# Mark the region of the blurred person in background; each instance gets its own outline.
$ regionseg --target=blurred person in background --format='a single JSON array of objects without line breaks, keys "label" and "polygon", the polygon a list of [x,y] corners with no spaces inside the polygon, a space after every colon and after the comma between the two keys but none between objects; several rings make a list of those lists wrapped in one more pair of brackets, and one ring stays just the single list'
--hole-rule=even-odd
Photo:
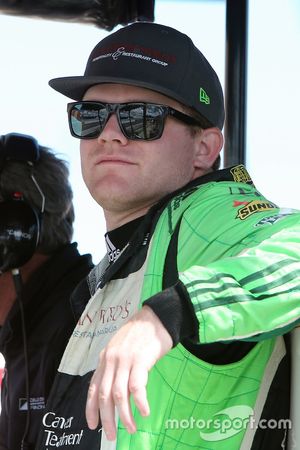
[{"label": "blurred person in background", "polygon": [[69,337],[76,323],[75,315],[70,302],[70,295],[74,288],[93,266],[91,256],[79,254],[76,243],[72,242],[74,215],[72,199],[73,195],[69,180],[69,172],[66,162],[57,156],[49,149],[40,145],[33,137],[16,133],[11,133],[0,137],[0,326],[0,351],[6,359],[1,391],[0,449],[14,450],[34,448],[37,433],[47,398],[59,363]]}]

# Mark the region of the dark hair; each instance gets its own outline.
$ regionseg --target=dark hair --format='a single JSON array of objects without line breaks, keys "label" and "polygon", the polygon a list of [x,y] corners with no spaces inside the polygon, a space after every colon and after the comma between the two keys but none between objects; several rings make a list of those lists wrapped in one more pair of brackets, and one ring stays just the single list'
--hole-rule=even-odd
[{"label": "dark hair", "polygon": [[73,197],[73,193],[68,179],[69,175],[69,170],[66,161],[57,157],[49,148],[39,146],[39,158],[32,168],[26,162],[11,160],[6,161],[0,175],[0,194],[1,200],[7,199],[15,192],[20,192],[28,203],[38,211],[41,211],[42,199],[40,194],[31,178],[31,173],[33,174],[45,197],[45,210],[42,217],[41,236],[37,251],[44,254],[49,254],[53,252],[63,245],[71,242],[73,234],[74,210],[72,201]]}]

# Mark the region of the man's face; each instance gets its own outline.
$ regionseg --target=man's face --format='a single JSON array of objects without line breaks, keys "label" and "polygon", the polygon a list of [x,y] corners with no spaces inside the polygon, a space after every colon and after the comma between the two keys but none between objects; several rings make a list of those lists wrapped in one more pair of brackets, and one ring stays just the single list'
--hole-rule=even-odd
[{"label": "man's face", "polygon": [[[107,219],[114,215],[131,218],[144,214],[150,207],[164,196],[182,186],[199,175],[194,163],[195,157],[194,138],[186,125],[173,118],[167,117],[161,138],[151,141],[133,141],[125,137],[119,127],[116,115],[114,113],[109,119],[104,129],[98,138],[87,140],[81,140],[80,149],[83,178],[92,196],[103,208]],[[104,84],[91,87],[85,94],[83,100],[96,101],[107,103],[120,103],[134,101],[158,103],[170,106],[182,111],[182,108],[179,103],[163,95],[147,89],[117,84]]]}]

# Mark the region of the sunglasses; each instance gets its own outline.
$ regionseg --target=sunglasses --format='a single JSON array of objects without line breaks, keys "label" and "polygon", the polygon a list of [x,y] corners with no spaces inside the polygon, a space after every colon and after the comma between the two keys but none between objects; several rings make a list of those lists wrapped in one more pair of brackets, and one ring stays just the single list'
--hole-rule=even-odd
[{"label": "sunglasses", "polygon": [[90,101],[71,102],[67,106],[70,131],[72,136],[82,139],[92,139],[96,138],[102,133],[107,122],[112,114],[116,114],[119,126],[125,137],[130,140],[155,140],[160,138],[163,132],[166,117],[171,116],[188,125],[197,125],[201,127],[201,123],[197,120],[187,115],[168,106],[158,104],[138,102],[118,103],[105,103]]}]

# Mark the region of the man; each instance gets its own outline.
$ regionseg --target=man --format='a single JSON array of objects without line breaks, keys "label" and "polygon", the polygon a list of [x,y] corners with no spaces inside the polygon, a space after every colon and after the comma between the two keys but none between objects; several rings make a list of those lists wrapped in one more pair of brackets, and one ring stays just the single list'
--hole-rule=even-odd
[{"label": "man", "polygon": [[14,450],[34,448],[44,407],[59,363],[68,339],[76,323],[69,299],[71,292],[80,281],[93,267],[90,254],[81,256],[78,252],[76,243],[71,243],[73,231],[74,211],[72,201],[72,191],[68,179],[68,169],[66,163],[55,155],[51,150],[39,145],[33,137],[12,133],[0,138],[0,263],[1,267],[0,284],[0,351],[5,357],[5,374],[1,389],[0,448]]},{"label": "man", "polygon": [[102,40],[90,54],[84,76],[58,78],[50,81],[52,88],[77,101],[68,105],[70,131],[73,136],[79,138],[83,178],[91,194],[103,209],[107,225],[106,241],[108,249],[107,257],[91,273],[75,295],[77,304],[86,305],[90,290],[92,295],[68,344],[44,418],[38,449],[60,448],[137,450],[168,449],[281,449],[286,441],[287,427],[266,426],[269,420],[287,419],[289,412],[289,368],[288,347],[282,335],[299,321],[300,221],[300,212],[280,209],[257,191],[243,165],[217,171],[223,140],[221,131],[224,120],[223,94],[218,77],[206,59],[187,36],[170,27],[149,23],[136,23],[119,30]]}]

